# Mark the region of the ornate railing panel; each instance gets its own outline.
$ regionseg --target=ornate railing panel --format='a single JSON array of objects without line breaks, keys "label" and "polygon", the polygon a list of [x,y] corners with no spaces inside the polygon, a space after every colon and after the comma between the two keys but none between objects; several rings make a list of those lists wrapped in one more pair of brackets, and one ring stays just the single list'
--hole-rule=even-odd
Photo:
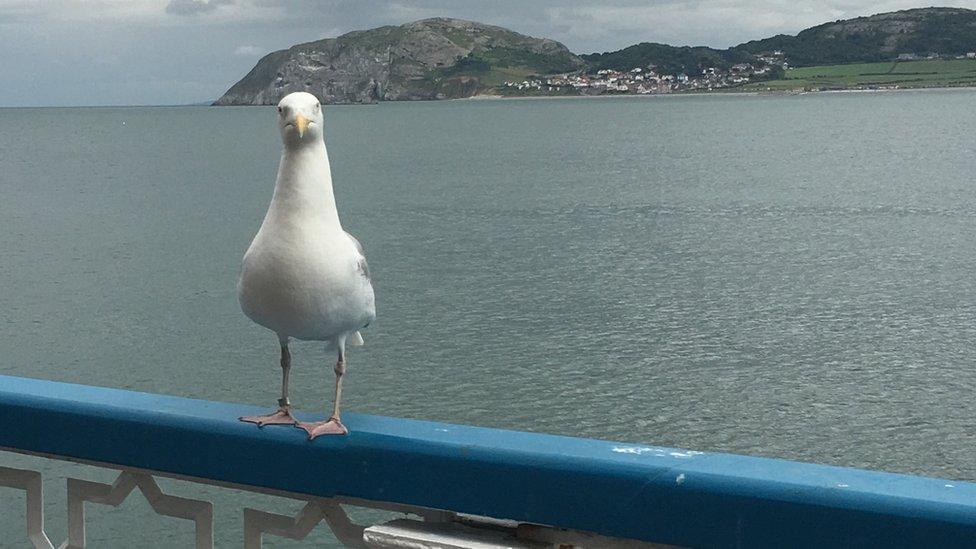
[{"label": "ornate railing panel", "polygon": [[[0,449],[120,470],[114,484],[68,479],[68,540],[60,547],[85,547],[84,502],[117,505],[138,488],[157,513],[194,520],[196,548],[213,546],[213,509],[209,502],[164,494],[153,477],[164,477],[298,499],[306,503],[296,517],[252,509],[243,510],[246,548],[260,547],[262,537],[272,535],[301,539],[324,520],[344,544],[355,547],[433,547],[447,539],[456,546],[595,547],[662,547],[656,544],[702,547],[822,547],[827,546],[972,547],[976,538],[976,484],[801,463],[352,414],[344,416],[351,434],[308,441],[299,429],[257,428],[236,419],[258,411],[253,407],[11,377],[0,376]],[[27,492],[27,534],[35,547],[53,547],[44,532],[40,473],[0,467],[0,485]],[[344,512],[344,505],[370,507],[418,516],[375,526],[354,524]],[[42,425],[70,425],[71,429],[41,429]]]},{"label": "ornate railing panel", "polygon": [[68,549],[82,549],[86,546],[84,502],[89,502],[118,507],[133,490],[138,488],[157,514],[195,521],[196,528],[196,549],[211,549],[213,545],[213,508],[210,502],[189,499],[164,494],[150,474],[131,471],[122,471],[112,485],[71,478],[67,480],[68,508],[68,542],[61,548]]},{"label": "ornate railing panel", "polygon": [[0,466],[0,486],[24,490],[26,498],[26,518],[28,538],[36,549],[54,549],[44,530],[42,479],[40,472],[10,468]]},{"label": "ornate railing panel", "polygon": [[363,543],[363,534],[364,528],[352,522],[336,501],[319,500],[308,502],[295,518],[248,508],[244,510],[244,521],[245,549],[260,549],[262,544],[262,536],[266,534],[279,536],[297,540],[303,539],[324,519],[339,541],[349,547],[366,547]]}]

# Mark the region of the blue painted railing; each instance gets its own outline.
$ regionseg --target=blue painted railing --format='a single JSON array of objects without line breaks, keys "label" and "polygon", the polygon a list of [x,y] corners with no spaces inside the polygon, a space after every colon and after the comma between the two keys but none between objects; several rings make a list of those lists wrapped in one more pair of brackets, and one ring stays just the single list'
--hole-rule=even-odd
[{"label": "blue painted railing", "polygon": [[276,427],[259,429],[236,418],[261,411],[255,407],[13,377],[0,376],[0,447],[28,453],[39,453],[314,496],[340,496],[439,509],[691,547],[976,547],[976,484],[779,460],[710,453],[355,414],[343,415],[351,434],[344,437],[322,437],[310,442],[299,429]]}]

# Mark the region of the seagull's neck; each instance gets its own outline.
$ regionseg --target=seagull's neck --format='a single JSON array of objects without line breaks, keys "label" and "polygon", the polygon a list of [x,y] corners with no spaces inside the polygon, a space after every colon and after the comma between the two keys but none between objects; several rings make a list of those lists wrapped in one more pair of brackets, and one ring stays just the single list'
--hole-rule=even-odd
[{"label": "seagull's neck", "polygon": [[300,216],[306,218],[312,218],[326,225],[341,230],[333,190],[330,165],[326,148],[323,140],[295,148],[286,148],[282,155],[273,197],[269,211],[269,216]]}]

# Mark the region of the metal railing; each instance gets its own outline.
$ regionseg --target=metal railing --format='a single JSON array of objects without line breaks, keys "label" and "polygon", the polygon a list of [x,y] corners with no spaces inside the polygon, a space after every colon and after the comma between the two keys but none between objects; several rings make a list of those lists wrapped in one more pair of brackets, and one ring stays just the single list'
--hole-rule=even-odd
[{"label": "metal railing", "polygon": [[[255,428],[236,419],[259,410],[253,407],[0,375],[0,449],[119,470],[114,484],[67,479],[68,538],[59,548],[85,547],[85,503],[116,506],[138,489],[156,513],[194,521],[196,548],[213,547],[213,504],[163,493],[154,478],[165,477],[299,499],[306,503],[296,517],[244,508],[245,548],[258,548],[265,534],[301,539],[324,520],[344,545],[359,547],[679,547],[976,547],[976,484],[786,461],[353,414],[344,415],[350,435],[309,440],[297,429]],[[54,548],[44,530],[41,473],[0,466],[0,485],[26,492],[28,537],[36,548]],[[412,516],[376,525],[356,525],[346,513],[344,505],[382,509]],[[42,429],[45,424],[71,428]]]}]

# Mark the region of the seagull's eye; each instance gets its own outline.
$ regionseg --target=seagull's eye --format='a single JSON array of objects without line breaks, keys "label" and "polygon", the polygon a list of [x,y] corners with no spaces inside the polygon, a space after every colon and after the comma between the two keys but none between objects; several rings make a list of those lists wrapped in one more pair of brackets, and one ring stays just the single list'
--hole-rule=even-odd
[{"label": "seagull's eye", "polygon": [[282,107],[278,106],[280,107],[277,107],[277,111],[280,113],[284,112],[283,111]]}]

